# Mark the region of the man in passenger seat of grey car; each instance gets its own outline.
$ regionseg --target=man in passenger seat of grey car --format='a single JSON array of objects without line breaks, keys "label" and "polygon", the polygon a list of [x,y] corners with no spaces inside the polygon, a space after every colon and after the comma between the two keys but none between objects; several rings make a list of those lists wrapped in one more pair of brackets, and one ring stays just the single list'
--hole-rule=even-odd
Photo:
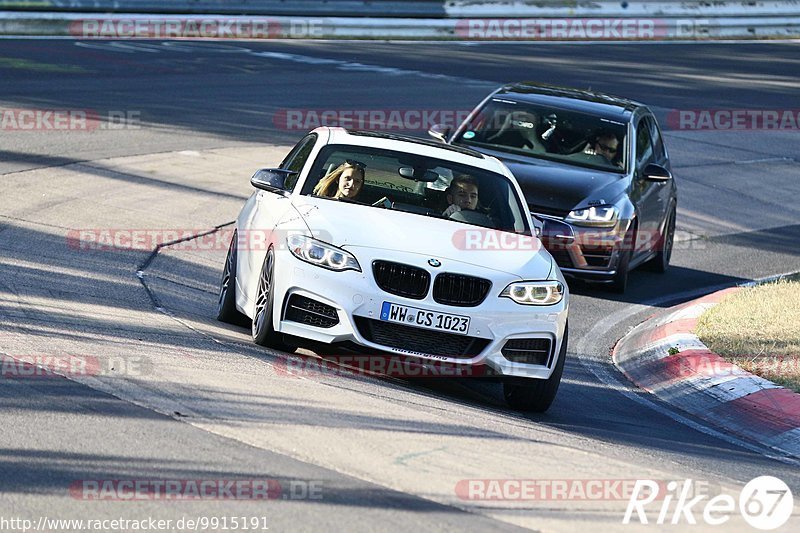
[{"label": "man in passenger seat of grey car", "polygon": [[478,182],[474,177],[467,175],[460,175],[453,179],[446,191],[446,199],[449,205],[442,215],[448,217],[454,213],[463,210],[476,210],[478,206]]}]

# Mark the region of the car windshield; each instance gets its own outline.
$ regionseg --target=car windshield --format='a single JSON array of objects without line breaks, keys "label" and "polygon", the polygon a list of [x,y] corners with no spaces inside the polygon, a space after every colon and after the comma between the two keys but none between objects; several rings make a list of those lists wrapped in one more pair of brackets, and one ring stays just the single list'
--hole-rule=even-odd
[{"label": "car windshield", "polygon": [[527,235],[531,234],[522,202],[509,178],[493,172],[449,161],[421,156],[417,154],[348,145],[330,145],[323,148],[314,163],[301,194],[355,203],[371,209],[388,209]]},{"label": "car windshield", "polygon": [[626,172],[629,151],[626,148],[627,129],[626,124],[595,115],[574,111],[492,98],[480,111],[454,141],[454,143],[477,148],[482,148],[613,172]]}]

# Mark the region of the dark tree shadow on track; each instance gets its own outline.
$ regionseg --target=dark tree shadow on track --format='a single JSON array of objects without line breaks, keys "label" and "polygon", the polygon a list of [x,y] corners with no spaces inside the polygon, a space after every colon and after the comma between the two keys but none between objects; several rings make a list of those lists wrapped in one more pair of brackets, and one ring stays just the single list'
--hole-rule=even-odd
[{"label": "dark tree shadow on track", "polygon": [[797,267],[800,268],[800,224],[797,224],[755,231],[736,233],[709,238],[709,242],[744,248],[754,253],[769,252],[798,256]]},{"label": "dark tree shadow on track", "polygon": [[709,292],[748,281],[747,278],[719,274],[678,266],[671,266],[666,274],[652,273],[640,268],[630,272],[628,286],[624,294],[620,294],[603,285],[574,279],[567,279],[571,293],[605,300],[629,303],[645,303],[659,307],[667,307],[698,296],[705,292]]}]

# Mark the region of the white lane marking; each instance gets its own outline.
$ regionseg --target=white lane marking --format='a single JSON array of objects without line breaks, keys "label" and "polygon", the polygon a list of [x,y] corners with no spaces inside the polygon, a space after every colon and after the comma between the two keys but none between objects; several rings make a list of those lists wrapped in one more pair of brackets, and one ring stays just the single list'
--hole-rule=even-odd
[{"label": "white lane marking", "polygon": [[109,45],[113,43],[104,43],[82,42],[77,42],[73,44],[77,47],[90,49],[94,49],[108,52],[123,53],[132,54],[136,51],[132,49],[126,49],[114,48]]},{"label": "white lane marking", "polygon": [[470,85],[495,87],[500,85],[496,82],[439,74],[430,73],[422,71],[405,69],[340,60],[280,52],[250,52],[252,56],[281,60],[305,64],[320,65],[325,64],[334,66],[340,70],[348,71],[371,72],[393,76],[412,76],[430,79],[449,81],[461,84],[465,83]]},{"label": "white lane marking", "polygon": [[100,43],[79,41],[75,46],[117,53],[134,53],[138,51],[149,53],[159,53],[163,51],[175,51],[185,53],[191,53],[199,51],[222,53],[241,53],[261,58],[312,65],[329,65],[339,70],[361,72],[368,72],[393,76],[411,76],[419,78],[438,80],[479,87],[489,87],[493,88],[500,85],[496,82],[399,68],[312,56],[282,52],[264,51],[255,51],[245,47],[239,47],[234,45],[198,44],[193,46],[179,42],[142,43],[130,42],[104,42]]},{"label": "white lane marking", "polygon": [[188,53],[198,51],[202,51],[220,53],[250,53],[252,50],[246,47],[237,45],[223,44],[204,41],[199,42],[195,41],[162,41],[160,45],[171,50]]},{"label": "white lane marking", "polygon": [[798,275],[797,271],[792,272],[788,272],[759,279],[740,284],[741,287],[753,287],[757,285],[765,283],[769,283],[783,279],[792,276]]},{"label": "white lane marking", "polygon": [[122,42],[110,42],[110,47],[114,49],[131,50],[135,52],[156,53],[160,53],[161,51],[159,47],[155,45],[146,43]]},{"label": "white lane marking", "polygon": [[326,58],[321,58],[281,52],[268,52],[270,51],[254,52],[251,51],[251,55],[273,59],[290,61],[300,63],[316,65],[323,64],[331,64],[342,63],[339,61]]},{"label": "white lane marking", "polygon": [[749,160],[733,161],[733,164],[755,164],[759,163],[782,162],[796,162],[795,158],[789,157],[773,157],[771,158],[753,159]]},{"label": "white lane marking", "polygon": [[668,322],[678,321],[684,319],[697,319],[707,310],[715,306],[715,303],[698,303],[700,304],[695,304],[683,309],[680,309],[670,315],[670,319]]},{"label": "white lane marking", "polygon": [[134,40],[127,41],[79,41],[74,43],[75,46],[117,53],[132,53],[141,52],[152,53],[169,52],[192,53],[200,52],[223,53],[242,53],[247,54],[252,52],[252,50],[242,46],[211,43],[206,44],[178,42],[138,42]]}]

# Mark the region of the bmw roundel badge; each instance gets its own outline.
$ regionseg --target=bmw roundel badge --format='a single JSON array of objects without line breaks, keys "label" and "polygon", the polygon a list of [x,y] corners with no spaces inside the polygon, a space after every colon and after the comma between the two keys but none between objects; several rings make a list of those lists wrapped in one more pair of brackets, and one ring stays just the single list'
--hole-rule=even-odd
[{"label": "bmw roundel badge", "polygon": [[441,266],[441,262],[439,260],[432,258],[428,260],[428,264],[433,267],[437,267]]}]

